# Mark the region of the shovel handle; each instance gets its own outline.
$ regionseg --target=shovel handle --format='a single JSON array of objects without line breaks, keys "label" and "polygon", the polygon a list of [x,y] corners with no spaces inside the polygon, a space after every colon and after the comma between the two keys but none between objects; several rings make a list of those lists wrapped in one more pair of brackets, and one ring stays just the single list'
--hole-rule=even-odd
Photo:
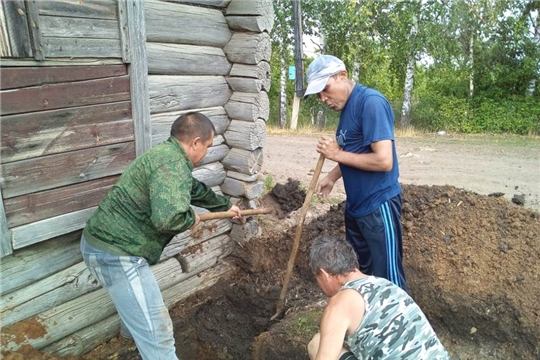
[{"label": "shovel handle", "polygon": [[[221,212],[207,213],[199,215],[200,221],[204,221],[218,219],[223,219],[236,217],[238,213],[231,211],[224,211],[226,212]],[[257,215],[263,214],[267,214],[271,212],[271,209],[265,208],[261,208],[259,209],[253,209],[241,210],[240,212],[242,216]]]}]

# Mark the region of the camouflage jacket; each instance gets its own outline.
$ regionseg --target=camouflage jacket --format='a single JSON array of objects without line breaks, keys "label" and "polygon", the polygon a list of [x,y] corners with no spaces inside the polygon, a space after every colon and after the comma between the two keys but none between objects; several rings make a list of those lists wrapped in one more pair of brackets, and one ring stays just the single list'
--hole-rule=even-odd
[{"label": "camouflage jacket", "polygon": [[400,288],[385,279],[372,276],[359,279],[347,283],[341,289],[355,289],[363,296],[365,303],[365,313],[360,325],[355,332],[346,336],[345,341],[346,347],[359,359],[380,360],[384,359],[401,360],[449,360],[448,354],[421,310],[409,295]]},{"label": "camouflage jacket", "polygon": [[190,204],[213,211],[227,211],[232,205],[226,197],[216,194],[206,185],[192,177],[193,165],[179,141],[172,136],[168,140],[156,146],[135,160],[122,175],[100,204],[97,210],[87,222],[84,235],[90,245],[114,255],[130,255],[143,257],[151,264],[157,263],[164,248],[176,234],[183,232],[193,225],[195,216]]}]

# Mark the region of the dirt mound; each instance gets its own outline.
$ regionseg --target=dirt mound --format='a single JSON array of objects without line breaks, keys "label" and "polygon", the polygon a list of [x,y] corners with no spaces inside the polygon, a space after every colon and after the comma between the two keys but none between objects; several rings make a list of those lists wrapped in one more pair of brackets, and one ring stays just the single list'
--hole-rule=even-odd
[{"label": "dirt mound", "polygon": [[281,210],[281,214],[285,215],[302,207],[306,197],[306,193],[300,186],[300,181],[288,178],[287,183],[283,184],[279,183],[274,186],[270,193],[270,194],[278,203]]}]

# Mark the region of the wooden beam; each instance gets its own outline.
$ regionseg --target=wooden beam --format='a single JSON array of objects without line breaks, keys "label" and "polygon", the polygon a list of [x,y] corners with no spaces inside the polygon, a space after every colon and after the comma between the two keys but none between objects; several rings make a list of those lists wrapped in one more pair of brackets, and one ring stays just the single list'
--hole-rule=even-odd
[{"label": "wooden beam", "polygon": [[235,63],[232,67],[229,76],[236,78],[248,78],[260,80],[262,85],[262,89],[268,91],[270,88],[271,81],[270,74],[270,67],[269,63],[265,61],[262,61],[255,65],[251,65]]},{"label": "wooden beam", "polygon": [[131,53],[129,33],[129,26],[127,16],[127,1],[118,1],[118,26],[120,35],[122,56],[122,61],[125,63],[131,63]]},{"label": "wooden beam", "polygon": [[262,151],[260,148],[253,151],[248,151],[242,149],[232,148],[222,162],[226,170],[231,170],[250,175],[257,173],[260,169],[262,165],[263,161],[263,156]]},{"label": "wooden beam", "polygon": [[[12,245],[11,240],[11,232],[8,227],[6,213],[4,206],[2,194],[2,190],[0,187],[0,258],[4,257],[13,253]],[[0,175],[1,177],[1,172]]]},{"label": "wooden beam", "polygon": [[62,66],[66,67],[69,66],[103,66],[108,65],[123,64],[122,59],[102,58],[54,58],[48,57],[46,61],[37,61],[33,59],[27,59],[29,58],[21,59],[12,59],[2,58],[2,67],[12,67],[35,66],[39,67]]},{"label": "wooden beam", "polygon": [[166,0],[169,2],[182,3],[198,5],[209,6],[220,8],[226,8],[229,4],[231,0]]},{"label": "wooden beam", "polygon": [[233,35],[231,39],[223,49],[230,62],[255,65],[262,61],[270,61],[271,53],[271,41],[270,36],[266,33],[252,34],[254,33],[244,33],[238,32]]},{"label": "wooden beam", "polygon": [[81,38],[46,37],[43,37],[42,40],[44,50],[44,54],[46,57],[75,58],[79,57],[112,58],[121,58],[122,53],[120,39],[103,39]]},{"label": "wooden beam", "polygon": [[224,234],[212,238],[194,246],[184,249],[177,257],[182,267],[182,271],[188,273],[193,271],[198,268],[202,267],[203,265],[212,266],[217,263],[219,259],[224,258],[232,252],[234,245],[228,234]]},{"label": "wooden beam", "polygon": [[253,199],[257,198],[261,196],[264,189],[264,181],[246,182],[235,179],[230,178],[226,178],[221,186],[223,193],[229,195],[237,197],[245,197],[248,199]]},{"label": "wooden beam", "polygon": [[228,27],[224,16],[221,10],[162,1],[154,0],[146,0],[145,8],[146,12],[147,42],[168,43],[175,43],[212,46],[219,48],[223,48],[227,43],[231,37],[231,33]]},{"label": "wooden beam", "polygon": [[269,110],[270,106],[267,92],[261,91],[257,93],[234,92],[225,106],[228,116],[232,119],[247,121],[255,121],[260,118],[266,121],[269,116]]},{"label": "wooden beam", "polygon": [[70,266],[82,261],[82,256],[80,250],[80,241],[81,231],[63,235],[54,239],[20,250],[0,261],[0,270],[2,274],[2,280],[0,283],[0,293],[4,296],[11,292],[29,285],[39,280],[47,277]]},{"label": "wooden beam", "polygon": [[151,124],[149,98],[149,84],[146,45],[145,0],[137,1],[119,0],[125,2],[121,7],[126,9],[126,15],[131,63],[129,67],[132,109],[134,122],[136,151],[138,157],[151,148]]},{"label": "wooden beam", "polygon": [[102,66],[79,66],[59,67],[55,66],[47,67],[4,67],[0,68],[0,88],[3,90],[57,83],[79,81],[127,75],[127,70],[125,65],[106,65]]},{"label": "wooden beam", "polygon": [[38,11],[38,6],[35,0],[26,0],[25,4],[27,8],[27,19],[29,27],[29,31],[32,49],[36,60],[41,61],[45,59],[41,37],[41,26]]},{"label": "wooden beam", "polygon": [[27,19],[25,2],[22,0],[13,0],[11,1],[3,1],[4,10],[4,14],[8,32],[12,57],[33,57],[33,55],[29,30]]},{"label": "wooden beam", "polygon": [[193,177],[211,187],[214,186],[221,185],[226,175],[223,166],[220,162],[215,162],[199,166],[192,171]]},{"label": "wooden beam", "polygon": [[117,0],[87,0],[83,1],[63,0],[48,0],[39,2],[39,11],[40,15],[45,15],[65,17],[82,18],[107,19],[117,19]]},{"label": "wooden beam", "polygon": [[46,240],[84,228],[86,222],[95,211],[97,207],[90,208],[58,216],[29,224],[18,227],[12,229],[12,241],[14,249],[18,249]]},{"label": "wooden beam", "polygon": [[150,74],[167,75],[228,75],[230,71],[231,66],[221,48],[214,47],[177,44],[168,44],[147,42],[148,62],[148,69]]},{"label": "wooden beam", "polygon": [[262,119],[258,119],[254,122],[234,120],[230,123],[229,127],[224,135],[228,145],[232,147],[248,150],[254,150],[258,148],[263,148],[266,142],[266,124]]},{"label": "wooden beam", "polygon": [[40,20],[41,36],[46,37],[73,38],[111,39],[120,39],[120,30],[117,19],[103,19],[77,18],[41,15]]},{"label": "wooden beam", "polygon": [[216,146],[212,146],[208,148],[206,154],[202,160],[196,165],[200,166],[214,162],[219,161],[220,161],[226,156],[229,151],[229,146],[225,144],[221,144]]},{"label": "wooden beam", "polygon": [[42,191],[113,175],[117,175],[123,172],[135,158],[134,142],[121,143],[96,147],[14,162],[2,165],[4,181],[3,188],[3,195],[5,199],[26,194]]},{"label": "wooden beam", "polygon": [[10,43],[4,7],[5,9],[4,1],[0,1],[0,57],[3,58],[10,57],[12,56]]},{"label": "wooden beam", "polygon": [[129,91],[130,85],[128,76],[121,76],[111,78],[54,84],[19,89],[7,90],[0,92],[2,99],[0,106],[2,116],[12,114],[25,113],[35,111],[40,111],[79,106],[113,102],[117,101],[130,100]]},{"label": "wooden beam", "polygon": [[219,106],[223,106],[229,98],[231,93],[227,84],[223,76],[177,76],[149,75],[150,103],[151,113],[155,113],[198,108],[205,108]]}]

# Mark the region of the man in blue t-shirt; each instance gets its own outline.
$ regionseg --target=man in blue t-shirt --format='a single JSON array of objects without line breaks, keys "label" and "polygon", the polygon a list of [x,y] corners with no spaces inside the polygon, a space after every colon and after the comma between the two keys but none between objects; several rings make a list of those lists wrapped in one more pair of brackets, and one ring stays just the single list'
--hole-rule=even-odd
[{"label": "man in blue t-shirt", "polygon": [[320,55],[308,67],[307,76],[308,86],[304,95],[316,94],[320,100],[335,111],[341,111],[340,119],[335,138],[324,136],[318,141],[317,151],[327,158],[339,163],[317,186],[317,191],[322,198],[327,198],[337,180],[342,177],[347,197],[345,215],[346,237],[356,251],[360,265],[360,269],[363,273],[386,278],[406,291],[407,287],[402,262],[403,247],[402,242],[401,214],[402,202],[400,185],[398,181],[399,173],[394,137],[394,118],[392,108],[384,96],[375,90],[356,83],[348,78],[345,64],[339,59],[330,55]]}]

